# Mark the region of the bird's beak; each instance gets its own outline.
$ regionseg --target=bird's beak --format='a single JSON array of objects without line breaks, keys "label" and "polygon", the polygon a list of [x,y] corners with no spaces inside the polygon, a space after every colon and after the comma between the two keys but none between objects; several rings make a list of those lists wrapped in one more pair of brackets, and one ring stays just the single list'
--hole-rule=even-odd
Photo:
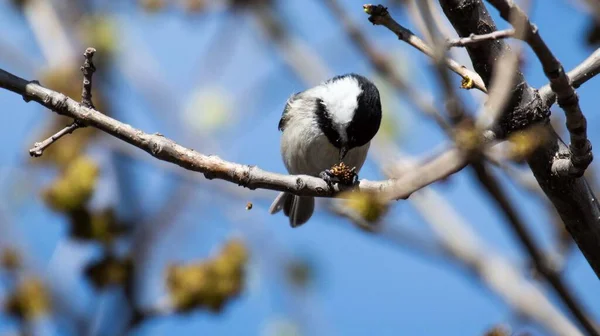
[{"label": "bird's beak", "polygon": [[348,148],[344,146],[340,148],[339,155],[340,156],[339,161],[342,161],[346,155],[348,151]]}]

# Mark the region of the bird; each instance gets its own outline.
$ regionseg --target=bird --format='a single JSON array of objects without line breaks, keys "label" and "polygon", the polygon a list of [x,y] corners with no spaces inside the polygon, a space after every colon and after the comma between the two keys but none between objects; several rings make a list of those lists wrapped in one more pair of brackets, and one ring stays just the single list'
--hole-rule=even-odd
[{"label": "bird", "polygon": [[[382,110],[379,91],[374,83],[364,76],[354,73],[349,73],[331,78],[309,89],[292,95],[287,101],[278,126],[281,133],[280,149],[284,165],[290,174],[304,174],[322,178],[331,185],[331,178],[329,168],[341,162],[354,169],[357,174],[365,162],[371,141],[378,132],[382,117]],[[307,222],[313,214],[315,203],[314,197],[298,196],[283,191],[276,198],[268,211],[272,214],[282,211],[289,219],[290,227],[295,228]]]}]

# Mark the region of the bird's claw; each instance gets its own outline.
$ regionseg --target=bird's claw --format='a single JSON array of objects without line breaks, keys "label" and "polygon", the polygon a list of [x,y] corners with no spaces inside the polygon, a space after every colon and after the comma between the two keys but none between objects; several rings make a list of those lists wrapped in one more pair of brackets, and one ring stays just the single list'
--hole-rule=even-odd
[{"label": "bird's claw", "polygon": [[325,181],[330,189],[332,190],[333,188],[333,184],[338,182],[337,179],[333,173],[330,169],[326,169],[319,174],[319,177]]},{"label": "bird's claw", "polygon": [[356,167],[354,167],[349,171],[352,173],[352,177],[351,184],[353,186],[357,186],[359,183],[358,174],[356,172]]},{"label": "bird's claw", "polygon": [[358,179],[358,175],[356,173],[356,167],[352,168],[342,172],[338,170],[334,169],[327,169],[320,173],[319,177],[324,180],[332,190],[334,184],[337,184],[347,186],[355,186],[359,183]]}]

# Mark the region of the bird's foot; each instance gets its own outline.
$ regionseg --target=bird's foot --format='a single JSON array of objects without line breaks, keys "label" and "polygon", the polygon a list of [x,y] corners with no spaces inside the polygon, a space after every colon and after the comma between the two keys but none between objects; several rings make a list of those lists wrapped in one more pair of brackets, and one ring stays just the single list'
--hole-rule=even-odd
[{"label": "bird's foot", "polygon": [[333,190],[333,184],[338,182],[337,179],[333,173],[330,169],[326,169],[319,174],[319,177],[325,181],[330,189]]},{"label": "bird's foot", "polygon": [[356,186],[358,183],[358,176],[356,172],[356,167],[351,168],[347,166],[342,162],[333,166],[331,169],[327,169],[318,175],[327,183],[330,188],[332,188],[334,183],[340,184],[346,186]]}]

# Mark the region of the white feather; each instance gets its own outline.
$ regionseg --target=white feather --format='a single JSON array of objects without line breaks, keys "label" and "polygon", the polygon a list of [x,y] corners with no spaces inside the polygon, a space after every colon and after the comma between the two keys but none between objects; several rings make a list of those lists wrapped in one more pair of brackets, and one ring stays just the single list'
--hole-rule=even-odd
[{"label": "white feather", "polygon": [[[283,160],[287,169],[290,174],[305,174],[314,176],[318,176],[320,172],[330,168],[339,162],[339,149],[332,145],[319,128],[312,112],[313,107],[304,103],[304,105],[295,106],[296,110],[291,118],[288,122],[281,138],[281,151]],[[363,145],[363,146],[351,149],[342,161],[350,167],[356,167],[357,173],[365,162],[370,143]]]},{"label": "white feather", "polygon": [[346,128],[352,120],[358,104],[358,96],[363,92],[356,78],[348,76],[330,82],[321,84],[310,90],[310,94],[321,99],[326,108],[343,141],[347,140]]}]

